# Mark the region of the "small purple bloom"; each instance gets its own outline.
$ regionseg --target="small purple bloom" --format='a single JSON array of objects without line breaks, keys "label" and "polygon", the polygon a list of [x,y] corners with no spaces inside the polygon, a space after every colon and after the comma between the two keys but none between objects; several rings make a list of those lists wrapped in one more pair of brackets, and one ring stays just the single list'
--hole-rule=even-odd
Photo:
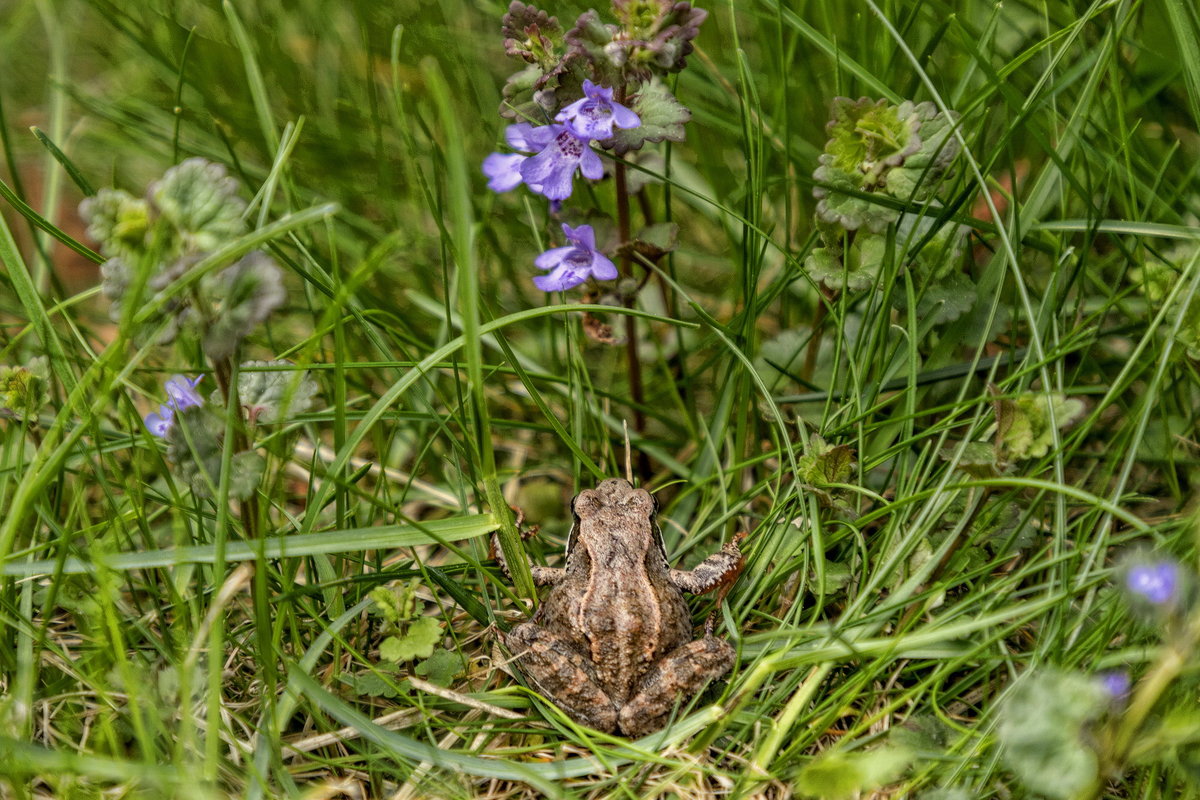
[{"label": "small purple bloom", "polygon": [[598,155],[590,146],[587,140],[579,138],[563,125],[545,126],[554,129],[555,135],[552,141],[539,152],[522,163],[519,168],[523,179],[530,188],[551,200],[564,200],[572,194],[574,173],[577,169],[588,179],[597,180],[603,176],[603,165]]},{"label": "small purple bloom", "polygon": [[512,124],[506,128],[505,135],[507,144],[515,150],[530,152],[536,152],[544,148],[553,141],[557,133],[556,126],[551,125],[543,126],[535,126],[527,122]]},{"label": "small purple bloom", "polygon": [[[483,172],[489,179],[488,188],[499,193],[512,190],[523,181],[520,168],[523,163],[528,160],[528,155],[521,153],[503,154],[494,152],[483,161]],[[555,134],[551,126],[536,127],[528,123],[519,123],[508,126],[505,133],[506,141],[513,149],[527,153],[536,152],[543,149],[553,141]],[[531,186],[534,191],[539,191],[541,187]]]},{"label": "small purple bloom", "polygon": [[173,425],[175,412],[203,405],[203,397],[194,389],[204,376],[191,379],[181,375],[174,375],[163,384],[168,396],[168,402],[160,406],[158,410],[147,415],[143,421],[150,433],[161,438],[165,438]]},{"label": "small purple bloom", "polygon": [[493,153],[483,161],[483,172],[489,179],[488,188],[498,192],[510,191],[523,182],[533,191],[543,195],[552,201],[560,201],[569,197],[572,191],[574,174],[578,168],[588,179],[599,179],[603,174],[603,164],[586,139],[578,138],[566,125],[556,124],[535,127],[526,122],[509,126],[506,132],[506,140],[515,150],[538,153],[534,155]]},{"label": "small purple bloom", "polygon": [[173,424],[174,410],[168,405],[160,405],[158,412],[153,412],[147,415],[144,420],[146,427],[152,435],[165,439]]},{"label": "small purple bloom", "polygon": [[204,376],[199,376],[193,379],[180,375],[174,375],[164,383],[164,387],[168,395],[170,404],[177,410],[183,410],[187,408],[203,405],[204,401],[195,388]]},{"label": "small purple bloom", "polygon": [[594,229],[589,225],[581,225],[573,229],[564,222],[562,229],[570,245],[551,249],[538,256],[534,263],[539,269],[550,270],[550,274],[533,278],[535,285],[543,291],[564,291],[586,282],[589,276],[599,280],[611,280],[618,276],[617,269],[611,260],[596,250]]},{"label": "small purple bloom", "polygon": [[586,139],[607,139],[612,137],[614,125],[619,128],[626,129],[639,127],[641,123],[639,116],[626,106],[613,101],[613,90],[593,83],[585,78],[583,85],[584,97],[565,107],[555,117],[556,121],[563,123],[578,137]]},{"label": "small purple bloom", "polygon": [[522,178],[519,167],[529,157],[519,154],[508,154],[494,153],[486,157],[482,166],[483,172],[489,179],[488,188],[498,193],[510,191],[515,188],[522,182]]},{"label": "small purple bloom", "polygon": [[1112,699],[1117,700],[1125,698],[1129,693],[1131,686],[1130,676],[1124,671],[1116,670],[1103,673],[1098,676],[1099,683],[1104,692]]},{"label": "small purple bloom", "polygon": [[1136,565],[1128,570],[1125,583],[1128,590],[1155,605],[1163,605],[1172,601],[1180,581],[1180,571],[1178,565],[1170,561],[1160,561],[1156,563]]}]

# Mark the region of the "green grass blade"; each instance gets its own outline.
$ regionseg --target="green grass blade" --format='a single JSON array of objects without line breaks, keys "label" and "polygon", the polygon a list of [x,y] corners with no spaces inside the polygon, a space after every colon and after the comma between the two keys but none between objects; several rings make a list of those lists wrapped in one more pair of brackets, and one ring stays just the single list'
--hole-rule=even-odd
[{"label": "green grass blade", "polygon": [[[223,553],[225,562],[255,561],[264,558],[295,558],[326,554],[342,554],[376,550],[385,550],[477,538],[493,532],[498,526],[489,515],[471,515],[418,524],[406,524],[308,534],[298,534],[267,538],[260,546],[257,542],[231,541],[226,544]],[[62,560],[16,561],[16,557],[0,565],[0,574],[23,577],[51,574],[58,570],[65,574],[91,573],[100,568],[120,571],[125,570],[169,567],[185,564],[214,564],[217,554],[215,545],[198,545],[168,549],[107,555],[92,561],[72,557]]]}]

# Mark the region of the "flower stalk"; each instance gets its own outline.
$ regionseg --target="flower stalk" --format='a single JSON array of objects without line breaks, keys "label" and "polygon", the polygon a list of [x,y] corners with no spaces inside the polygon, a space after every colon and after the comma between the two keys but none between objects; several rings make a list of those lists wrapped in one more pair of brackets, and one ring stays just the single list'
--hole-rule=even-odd
[{"label": "flower stalk", "polygon": [[[501,115],[513,119],[504,136],[513,153],[494,152],[483,161],[482,169],[492,190],[505,193],[522,185],[549,201],[549,216],[556,219],[572,194],[577,173],[591,181],[602,180],[607,173],[599,151],[611,151],[614,157],[608,162],[613,184],[619,270],[597,249],[591,226],[562,227],[569,244],[551,249],[535,259],[535,266],[552,272],[532,279],[542,291],[563,291],[580,286],[592,297],[615,290],[598,285],[610,280],[624,280],[615,289],[623,306],[631,309],[652,271],[640,282],[634,279],[633,255],[657,260],[675,248],[673,234],[667,246],[634,235],[626,155],[652,143],[684,140],[684,127],[691,113],[675,99],[663,78],[683,69],[707,12],[673,0],[613,0],[612,12],[617,24],[605,23],[594,9],[583,13],[568,31],[549,13],[522,2],[511,2],[502,24],[505,52],[526,64],[505,86]],[[635,431],[645,433],[644,394],[636,318],[625,314],[624,338]],[[585,314],[584,330],[599,341],[617,344],[610,330]],[[653,216],[643,190],[637,190],[648,230]]]}]

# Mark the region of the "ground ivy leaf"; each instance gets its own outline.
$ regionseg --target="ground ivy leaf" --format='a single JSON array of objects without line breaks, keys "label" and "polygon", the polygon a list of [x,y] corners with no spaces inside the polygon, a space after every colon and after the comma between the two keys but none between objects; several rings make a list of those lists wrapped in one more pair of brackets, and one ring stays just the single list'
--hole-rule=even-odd
[{"label": "ground ivy leaf", "polygon": [[[1131,271],[1131,278],[1139,287],[1146,298],[1153,304],[1159,305],[1167,298],[1177,282],[1184,274],[1184,270],[1194,257],[1197,247],[1195,243],[1189,242],[1175,246],[1163,254],[1163,260],[1148,260],[1139,267]],[[1170,312],[1172,316],[1180,315],[1181,323],[1175,335],[1175,340],[1185,347],[1190,358],[1200,360],[1200,294],[1196,294],[1186,307],[1182,307],[1185,295],[1178,298]],[[1188,220],[1194,226],[1200,223],[1193,218]]]},{"label": "ground ivy leaf", "polygon": [[23,420],[35,420],[41,408],[49,401],[48,387],[49,377],[48,363],[44,357],[38,357],[30,360],[29,366],[0,366],[0,417],[8,417]]},{"label": "ground ivy leaf", "polygon": [[959,115],[952,111],[950,115],[939,113],[933,103],[925,102],[914,106],[915,115],[921,121],[918,136],[920,144],[918,150],[907,157],[903,162],[887,172],[886,187],[888,193],[901,200],[921,200],[932,194],[942,177],[959,153],[959,144],[952,134]]},{"label": "ground ivy leaf", "polygon": [[238,499],[244,499],[251,496],[256,490],[260,483],[266,467],[265,459],[254,451],[246,450],[235,454],[231,461],[231,472],[229,482],[229,496]]},{"label": "ground ivy leaf", "polygon": [[245,202],[238,197],[239,182],[228,175],[224,166],[199,158],[190,158],[167,170],[161,179],[150,185],[147,194],[163,219],[173,228],[184,244],[184,249],[193,252],[205,252],[213,250],[243,233],[246,227],[242,216],[245,210]]},{"label": "ground ivy leaf", "polygon": [[666,141],[681,142],[685,140],[684,125],[691,119],[691,112],[677,100],[664,83],[657,79],[653,79],[643,86],[631,101],[631,108],[641,119],[641,126],[630,129],[618,129],[612,138],[601,142],[602,146],[612,149],[618,156],[639,149],[646,143]]},{"label": "ground ivy leaf", "polygon": [[284,360],[269,361],[250,361],[243,363],[238,383],[239,402],[251,422],[263,424],[273,423],[308,410],[318,390],[317,384],[309,375],[308,370],[288,369],[258,371],[254,368],[285,367],[294,366],[292,362]]},{"label": "ground ivy leaf", "polygon": [[673,251],[677,245],[679,228],[677,224],[668,222],[653,224],[642,229],[637,235],[637,240],[664,253]]},{"label": "ground ivy leaf", "polygon": [[850,475],[854,462],[854,450],[849,445],[841,444],[835,445],[827,442],[823,437],[815,433],[810,436],[807,451],[798,462],[798,475],[803,482],[812,486],[821,486],[833,483],[844,483]]},{"label": "ground ivy leaf", "polygon": [[430,657],[418,663],[414,669],[415,673],[440,686],[449,686],[453,679],[464,670],[464,663],[462,657],[454,651],[444,648],[437,648]]},{"label": "ground ivy leaf", "polygon": [[[953,273],[948,276],[933,282],[922,291],[917,302],[917,319],[924,321],[931,321],[936,324],[951,322],[959,318],[973,307],[977,298],[975,284],[966,276],[960,273]],[[901,311],[907,309],[907,296],[902,292],[896,292],[893,296],[893,305]]]},{"label": "ground ivy leaf", "polygon": [[538,65],[531,65],[510,75],[502,89],[502,100],[499,111],[501,117],[521,121],[539,119],[547,112],[533,99],[535,88],[546,75]]},{"label": "ground ivy leaf", "polygon": [[831,288],[842,288],[852,290],[863,290],[875,286],[886,255],[886,237],[860,230],[847,252],[839,254],[835,248],[815,248],[803,264],[811,277]]},{"label": "ground ivy leaf", "polygon": [[388,681],[383,675],[373,671],[369,671],[358,674],[343,674],[341,680],[349,686],[356,695],[363,696],[389,698],[395,698],[401,695],[402,691],[395,687],[393,682]]},{"label": "ground ivy leaf", "polygon": [[840,97],[832,101],[830,122],[825,127],[830,136],[824,152],[832,157],[832,165],[846,173],[863,175],[867,188],[876,185],[881,175],[888,169],[905,163],[905,159],[919,151],[921,144],[919,133],[922,118],[914,105],[906,101],[898,106],[890,104],[884,98],[874,102],[865,97],[858,100]]},{"label": "ground ivy leaf", "polygon": [[[173,464],[180,479],[189,485],[198,496],[209,497],[220,485],[225,423],[224,418],[207,406],[194,406],[175,412],[175,422],[167,433],[168,459]],[[248,497],[258,488],[265,468],[265,460],[251,449],[234,454],[231,460],[229,488],[229,496],[238,500]]]},{"label": "ground ivy leaf", "polygon": [[254,251],[217,275],[213,281],[206,283],[206,288],[216,302],[215,318],[204,335],[204,347],[206,355],[215,360],[221,360],[233,354],[242,340],[259,324],[286,301],[287,294],[282,282],[282,272],[272,259],[260,252]]},{"label": "ground ivy leaf", "polygon": [[1011,462],[1031,458],[1040,458],[1048,453],[1054,438],[1054,428],[1051,424],[1051,407],[1053,411],[1053,419],[1059,429],[1063,429],[1084,411],[1084,403],[1076,398],[1068,398],[1058,393],[1048,395],[1038,392],[1030,392],[1011,399],[1001,398],[996,401],[998,451],[1003,454],[1004,459]]},{"label": "ground ivy leaf", "polygon": [[383,659],[396,662],[409,661],[419,658],[427,658],[431,656],[435,647],[441,638],[441,622],[435,617],[420,617],[409,625],[404,635],[400,637],[395,636],[389,637],[381,644],[380,654]]},{"label": "ground ivy leaf", "polygon": [[405,650],[401,642],[401,638],[396,636],[389,636],[382,641],[380,647],[380,657],[385,660],[396,662],[403,660],[408,660],[404,657]]},{"label": "ground ivy leaf", "polygon": [[104,188],[82,202],[79,209],[81,217],[88,223],[87,234],[99,243],[101,252],[108,257],[143,253],[146,247],[146,238],[150,228],[150,206],[146,200],[134,197],[123,190]]},{"label": "ground ivy leaf", "polygon": [[885,746],[868,751],[848,753],[839,751],[829,751],[809,761],[799,772],[796,779],[796,787],[802,796],[830,800],[839,800],[859,797],[865,792],[895,780],[912,759],[912,753],[903,747]]},{"label": "ground ivy leaf", "polygon": [[[983,476],[996,474],[997,457],[994,445],[987,442],[970,442],[963,446],[962,455],[958,462],[959,467],[970,474]],[[944,461],[951,461],[961,444],[955,443],[946,446],[939,451],[939,458]]]},{"label": "ground ivy leaf", "polygon": [[859,791],[864,781],[864,777],[855,760],[840,752],[830,752],[821,755],[808,762],[799,772],[795,784],[796,788],[802,796],[820,798],[824,800],[836,800],[853,796]]},{"label": "ground ivy leaf", "polygon": [[756,369],[770,387],[776,385],[782,377],[791,377],[797,373],[804,360],[804,350],[809,342],[811,334],[807,329],[787,328],[782,330],[773,337],[762,342],[755,363]]},{"label": "ground ivy leaf", "polygon": [[677,248],[679,228],[675,223],[658,223],[646,227],[637,233],[634,239],[632,250],[652,262],[656,262]]},{"label": "ground ivy leaf", "polygon": [[935,215],[940,205],[931,200],[931,205],[925,211],[930,213],[914,214],[906,213],[900,217],[896,227],[897,246],[903,248],[902,258],[921,276],[931,280],[938,280],[950,275],[963,274],[958,270],[968,230],[965,226],[947,222],[940,223]]},{"label": "ground ivy leaf", "polygon": [[505,37],[503,43],[507,55],[538,65],[548,71],[556,65],[561,57],[560,51],[564,43],[564,35],[557,18],[534,6],[519,2],[512,2],[502,20],[501,33]]},{"label": "ground ivy leaf", "polygon": [[210,497],[219,484],[224,430],[224,420],[207,407],[195,406],[176,412],[175,421],[169,430],[166,439],[168,444],[167,457],[174,466],[179,477],[199,496]]},{"label": "ground ivy leaf", "polygon": [[591,64],[594,71],[593,80],[597,83],[606,86],[615,86],[620,78],[621,68],[624,57],[624,50],[610,51],[610,46],[618,30],[616,26],[602,23],[596,10],[588,10],[579,16],[573,28],[564,35],[568,48],[568,60],[584,61]]},{"label": "ground ivy leaf", "polygon": [[814,180],[826,185],[814,186],[813,194],[818,200],[817,215],[823,222],[839,226],[845,230],[850,231],[865,227],[876,233],[883,232],[889,224],[897,219],[900,214],[896,210],[874,202],[860,194],[866,190],[862,176],[844,171],[832,166],[832,156],[824,154],[818,158],[821,164],[813,173]]},{"label": "ground ivy leaf", "polygon": [[1076,673],[1053,670],[1045,670],[1025,675],[1009,692],[996,732],[1004,752],[1005,761],[1029,789],[1051,798],[1070,798],[1092,783],[1097,773],[1097,758],[1084,731],[1085,724],[1099,714],[1106,701],[1106,696],[1099,682]]}]

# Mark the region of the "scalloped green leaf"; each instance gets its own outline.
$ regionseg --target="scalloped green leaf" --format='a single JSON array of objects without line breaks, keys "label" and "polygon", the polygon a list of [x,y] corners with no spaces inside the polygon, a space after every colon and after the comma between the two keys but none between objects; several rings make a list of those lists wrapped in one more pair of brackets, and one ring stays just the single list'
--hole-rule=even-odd
[{"label": "scalloped green leaf", "polygon": [[1014,399],[1001,398],[996,401],[998,451],[1002,453],[1006,461],[1014,461],[1032,458],[1040,458],[1048,453],[1054,438],[1054,427],[1051,423],[1051,408],[1053,408],[1053,421],[1061,431],[1083,412],[1085,406],[1081,400],[1056,393],[1048,396],[1039,392],[1024,393]]},{"label": "scalloped green leaf", "polygon": [[[224,419],[207,406],[195,406],[176,412],[175,422],[167,433],[168,457],[178,475],[198,496],[211,497],[220,485],[224,435]],[[251,449],[234,454],[231,460],[229,486],[229,497],[236,499],[243,499],[250,496],[260,483],[265,467],[265,460]]]},{"label": "scalloped green leaf", "polygon": [[49,374],[48,363],[45,357],[35,357],[25,366],[0,366],[0,417],[8,417],[23,420],[36,419],[40,410],[49,400]]},{"label": "scalloped green leaf", "polygon": [[438,648],[426,659],[417,664],[414,670],[416,674],[426,678],[432,683],[442,686],[449,686],[455,677],[464,671],[465,665],[461,656],[454,651],[444,648]]},{"label": "scalloped green leaf", "polygon": [[[918,297],[916,313],[918,320],[940,324],[954,321],[972,309],[977,299],[976,286],[968,277],[960,273],[953,273],[932,283],[923,289]],[[893,296],[893,306],[901,311],[907,309],[907,298],[904,292],[897,291]]]},{"label": "scalloped green leaf", "polygon": [[411,623],[403,636],[390,636],[381,643],[380,656],[386,660],[396,662],[410,661],[419,658],[429,658],[441,639],[441,622],[435,617],[418,617]]},{"label": "scalloped green leaf", "polygon": [[997,456],[994,444],[987,442],[969,442],[964,445],[960,443],[954,443],[944,446],[938,453],[940,459],[944,461],[950,461],[961,446],[962,453],[957,466],[968,474],[987,475],[996,474]]},{"label": "scalloped green leaf", "polygon": [[610,86],[617,85],[624,57],[624,50],[611,51],[610,47],[618,30],[616,26],[603,23],[595,10],[588,10],[579,16],[574,26],[564,35],[568,48],[568,59],[576,59],[589,63],[593,69],[593,80],[603,85]]},{"label": "scalloped green leaf", "polygon": [[631,102],[631,107],[640,117],[642,124],[637,128],[618,130],[612,138],[601,142],[602,146],[610,148],[618,155],[639,149],[649,142],[673,141],[680,142],[685,140],[684,125],[691,119],[691,112],[678,101],[662,81],[654,79],[643,86]]},{"label": "scalloped green leaf", "polygon": [[815,248],[810,254],[804,265],[812,278],[823,283],[830,288],[856,290],[868,289],[876,284],[886,253],[886,237],[860,230],[848,251],[839,255],[835,248]]},{"label": "scalloped green leaf", "polygon": [[865,175],[867,185],[873,185],[881,174],[888,169],[904,163],[905,159],[919,150],[921,143],[918,132],[922,121],[914,106],[907,102],[898,106],[890,104],[884,98],[874,102],[867,98],[855,100],[840,97],[834,100],[831,107],[831,119],[826,128],[830,136],[824,151],[833,158],[833,165],[845,172]]},{"label": "scalloped green leaf", "polygon": [[164,221],[169,224],[183,241],[185,250],[196,252],[211,251],[241,235],[247,229],[242,216],[247,205],[239,196],[239,182],[228,174],[224,166],[201,158],[190,158],[167,170],[161,179],[149,185],[148,195]]},{"label": "scalloped green leaf", "polygon": [[204,333],[203,344],[206,355],[213,360],[222,360],[233,354],[244,339],[277,308],[286,301],[287,293],[282,281],[282,272],[272,259],[260,251],[253,251],[203,284],[215,303],[215,317]]},{"label": "scalloped green leaf", "polygon": [[817,214],[822,221],[839,226],[846,230],[856,230],[864,227],[876,233],[884,231],[888,225],[898,219],[899,211],[874,202],[861,194],[865,191],[864,177],[860,174],[845,172],[832,164],[833,157],[826,153],[819,157],[821,164],[813,173],[814,180],[826,185],[813,187],[813,195],[818,199]]},{"label": "scalloped green leaf", "polygon": [[807,450],[798,463],[798,476],[805,484],[818,487],[833,483],[844,483],[849,477],[854,464],[854,449],[846,444],[831,444],[815,432],[810,438]]},{"label": "scalloped green leaf", "polygon": [[347,685],[354,694],[359,696],[378,697],[390,699],[403,695],[402,687],[398,688],[394,685],[399,681],[389,681],[381,674],[371,671],[358,674],[343,674],[339,679]]},{"label": "scalloped green leaf", "polygon": [[1097,776],[1098,760],[1085,729],[1086,723],[1100,714],[1107,697],[1098,682],[1077,673],[1048,669],[1026,674],[1009,692],[996,729],[1006,763],[1017,774],[1028,789],[1050,798],[1072,798],[1093,782]]},{"label": "scalloped green leaf", "polygon": [[507,55],[539,65],[548,71],[558,63],[564,43],[564,33],[557,19],[535,6],[519,2],[512,2],[502,20],[501,30]]},{"label": "scalloped green leaf", "polygon": [[498,113],[503,118],[512,120],[541,119],[544,110],[532,99],[535,87],[546,74],[538,65],[534,64],[511,74],[502,88],[502,99]]},{"label": "scalloped green leaf", "polygon": [[142,253],[145,249],[147,236],[151,226],[151,216],[150,205],[146,200],[134,197],[123,190],[102,188],[95,195],[82,201],[79,208],[80,215],[88,224],[86,231],[89,236],[100,243],[100,249],[103,254],[110,257]]},{"label": "scalloped green leaf", "polygon": [[317,384],[309,375],[308,371],[296,368],[292,362],[284,360],[269,361],[248,361],[241,365],[245,371],[240,374],[238,385],[239,402],[250,421],[259,424],[271,424],[308,410],[318,390]]},{"label": "scalloped green leaf", "polygon": [[633,245],[633,250],[651,261],[656,261],[677,248],[678,242],[679,226],[674,223],[658,223],[644,228],[636,234]]},{"label": "scalloped green leaf", "polygon": [[959,152],[959,143],[952,135],[959,116],[955,111],[948,115],[937,112],[934,104],[926,102],[915,107],[920,123],[918,138],[921,146],[900,164],[889,170],[886,177],[886,191],[900,200],[921,200],[931,195]]}]

